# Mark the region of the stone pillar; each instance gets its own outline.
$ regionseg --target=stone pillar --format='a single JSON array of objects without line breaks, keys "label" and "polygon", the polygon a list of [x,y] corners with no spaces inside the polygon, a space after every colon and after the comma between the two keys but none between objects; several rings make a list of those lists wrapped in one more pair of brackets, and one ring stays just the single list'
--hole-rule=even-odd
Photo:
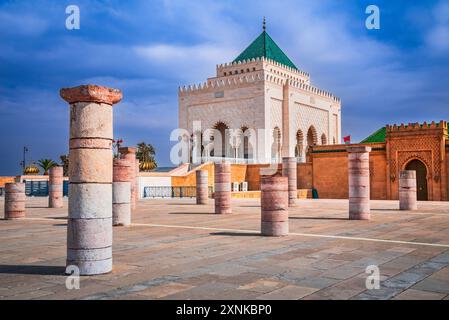
[{"label": "stone pillar", "polygon": [[59,166],[54,166],[49,171],[49,188],[48,186],[49,194],[49,208],[63,208],[63,167]]},{"label": "stone pillar", "polygon": [[61,89],[60,93],[62,98],[70,104],[70,115],[69,186],[69,195],[67,239],[67,265],[74,265],[78,267],[81,275],[91,275],[107,273],[112,270],[112,184],[113,162],[112,144],[113,136],[113,105],[121,100],[122,94],[120,90],[94,85],[83,85],[77,87]]},{"label": "stone pillar", "polygon": [[287,235],[289,230],[288,213],[289,196],[288,181],[288,177],[274,176],[261,176],[261,234],[265,236],[282,236]]},{"label": "stone pillar", "polygon": [[228,214],[232,213],[231,200],[231,167],[230,163],[214,163],[214,175],[215,181],[214,186],[215,214]]},{"label": "stone pillar", "polygon": [[6,183],[5,186],[4,209],[4,219],[10,219],[25,218],[25,203],[26,199],[25,190],[25,183],[16,182],[14,183]]},{"label": "stone pillar", "polygon": [[136,183],[137,180],[135,166],[136,168],[136,149],[132,147],[121,147],[119,150],[120,155],[121,153],[121,158],[126,160],[129,161],[130,165],[133,169],[131,171],[131,208],[133,211],[136,207],[137,196]]},{"label": "stone pillar", "polygon": [[369,153],[372,147],[360,146],[347,147],[348,157],[349,201],[349,219],[354,220],[370,220],[370,186],[369,163]]},{"label": "stone pillar", "polygon": [[136,207],[137,202],[141,197],[140,198],[139,180],[140,166],[140,162],[136,157],[135,170],[135,176],[136,174],[135,181],[135,189],[134,187],[135,193],[135,197],[136,201],[135,206]]},{"label": "stone pillar", "polygon": [[112,208],[112,220],[113,226],[127,226],[131,224],[131,182],[130,178],[131,174],[131,167],[128,160],[122,159],[114,159],[113,166],[113,185]]},{"label": "stone pillar", "polygon": [[208,171],[206,170],[197,170],[196,173],[196,203],[200,205],[204,205],[208,203]]},{"label": "stone pillar", "polygon": [[295,206],[297,197],[297,162],[295,157],[284,157],[282,163],[282,176],[286,177],[288,178],[288,182],[289,206]]},{"label": "stone pillar", "polygon": [[400,210],[417,210],[417,188],[416,175],[416,171],[412,170],[401,170],[399,178],[399,198]]}]

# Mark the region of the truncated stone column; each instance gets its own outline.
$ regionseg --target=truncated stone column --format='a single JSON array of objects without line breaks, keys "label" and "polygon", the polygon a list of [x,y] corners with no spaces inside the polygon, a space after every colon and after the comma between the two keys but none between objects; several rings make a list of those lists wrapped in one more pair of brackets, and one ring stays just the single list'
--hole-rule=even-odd
[{"label": "truncated stone column", "polygon": [[349,219],[354,220],[370,220],[370,187],[369,164],[369,152],[371,151],[371,147],[359,146],[355,146],[347,148],[348,156],[349,194]]},{"label": "truncated stone column", "polygon": [[295,157],[284,157],[282,161],[282,176],[287,177],[288,179],[288,194],[289,206],[295,206],[297,197],[297,162]]},{"label": "truncated stone column", "polygon": [[4,209],[4,219],[10,219],[25,218],[25,203],[26,199],[25,190],[25,183],[20,183],[6,183],[5,186]]},{"label": "truncated stone column", "polygon": [[288,178],[280,176],[261,176],[261,234],[265,236],[284,236],[288,234],[289,230],[288,214],[289,198]]},{"label": "truncated stone column", "polygon": [[135,206],[136,208],[137,202],[140,198],[139,180],[140,167],[140,163],[139,159],[136,158],[135,171],[135,176],[136,174],[135,181],[135,197],[136,201]]},{"label": "truncated stone column", "polygon": [[200,205],[204,205],[208,203],[208,171],[206,170],[197,170],[196,173],[196,203]]},{"label": "truncated stone column", "polygon": [[122,97],[121,91],[96,85],[83,85],[78,87],[61,89],[60,93],[62,98],[70,103],[70,114],[69,189],[69,208],[67,243],[67,265],[74,265],[78,267],[81,275],[92,275],[106,273],[112,271],[112,184],[113,162],[112,146],[113,134],[113,110],[112,105],[120,101]]},{"label": "truncated stone column", "polygon": [[135,169],[137,160],[136,159],[136,149],[132,147],[121,147],[119,150],[120,155],[121,153],[121,158],[126,160],[129,161],[131,168],[132,166],[131,175],[131,209],[135,209],[136,208],[137,194],[137,187],[136,189],[137,179],[136,171]]},{"label": "truncated stone column", "polygon": [[215,163],[214,167],[214,171],[215,181],[214,186],[215,214],[228,214],[232,213],[231,200],[231,165],[228,163]]},{"label": "truncated stone column", "polygon": [[131,167],[128,160],[122,159],[114,159],[113,166],[113,185],[112,208],[112,220],[113,226],[127,226],[131,224],[131,183],[130,179],[131,173]]},{"label": "truncated stone column", "polygon": [[49,208],[63,208],[63,167],[59,166],[54,166],[49,171]]},{"label": "truncated stone column", "polygon": [[416,171],[412,170],[404,170],[400,172],[399,181],[399,198],[400,210],[417,210],[417,188],[416,175]]}]

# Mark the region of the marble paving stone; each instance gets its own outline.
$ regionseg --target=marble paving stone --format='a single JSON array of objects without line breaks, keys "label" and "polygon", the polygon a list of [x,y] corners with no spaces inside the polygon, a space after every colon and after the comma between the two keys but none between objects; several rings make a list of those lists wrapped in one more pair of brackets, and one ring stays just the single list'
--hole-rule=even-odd
[{"label": "marble paving stone", "polygon": [[289,285],[284,287],[270,292],[257,297],[257,299],[264,300],[297,300],[302,298],[318,290],[315,288],[297,286]]},{"label": "marble paving stone", "polygon": [[[27,205],[28,219],[17,221],[0,221],[0,299],[250,299],[447,299],[449,291],[449,204],[441,202],[419,202],[419,210],[411,212],[384,211],[397,206],[396,201],[372,201],[372,220],[363,222],[327,218],[347,218],[347,200],[301,200],[298,207],[290,208],[290,232],[297,234],[279,238],[257,236],[260,229],[260,209],[257,199],[232,199],[233,215],[215,216],[212,203],[196,208],[195,199],[156,199],[139,201],[133,216],[133,225],[126,228],[115,228],[113,236],[113,271],[108,274],[81,278],[81,290],[66,290],[65,278],[67,199],[64,199],[64,207],[48,210],[46,198],[28,198]],[[379,265],[381,285],[380,290],[366,290],[366,266],[371,264]],[[391,240],[382,242],[325,237],[340,235]],[[428,241],[428,246],[392,241],[418,241]],[[0,217],[3,204],[0,197]],[[433,246],[441,243],[448,246]]]},{"label": "marble paving stone", "polygon": [[409,289],[405,291],[398,295],[393,298],[395,300],[440,300],[444,298],[445,294],[438,293],[419,290],[413,289]]}]

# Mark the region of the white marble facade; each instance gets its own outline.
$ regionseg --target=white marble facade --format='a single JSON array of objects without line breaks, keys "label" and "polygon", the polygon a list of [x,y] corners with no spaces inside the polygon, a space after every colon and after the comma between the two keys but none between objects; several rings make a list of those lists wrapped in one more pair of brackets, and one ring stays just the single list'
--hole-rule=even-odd
[{"label": "white marble facade", "polygon": [[[335,144],[341,141],[341,101],[332,94],[319,89],[310,84],[310,76],[306,73],[283,65],[277,62],[262,57],[246,61],[217,65],[216,76],[199,85],[179,88],[179,128],[187,130],[191,141],[191,162],[207,161],[225,157],[238,162],[261,163],[279,162],[282,157],[297,157],[299,161],[304,161],[307,147],[312,144]],[[221,136],[221,145],[215,137]]]}]

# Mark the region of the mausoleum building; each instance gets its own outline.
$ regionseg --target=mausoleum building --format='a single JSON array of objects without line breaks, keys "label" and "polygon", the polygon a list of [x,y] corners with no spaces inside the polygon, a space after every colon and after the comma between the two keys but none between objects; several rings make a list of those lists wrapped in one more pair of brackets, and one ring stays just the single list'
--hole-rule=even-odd
[{"label": "mausoleum building", "polygon": [[300,70],[279,47],[266,31],[264,26],[264,30],[246,49],[231,62],[217,65],[215,76],[200,84],[181,87],[179,91],[179,127],[188,131],[190,146],[189,162],[197,163],[211,161],[221,161],[225,158],[232,163],[267,163],[280,162],[282,157],[297,157],[298,162],[304,162],[308,146],[335,144],[341,141],[341,101],[335,95],[312,85],[310,75]]}]

